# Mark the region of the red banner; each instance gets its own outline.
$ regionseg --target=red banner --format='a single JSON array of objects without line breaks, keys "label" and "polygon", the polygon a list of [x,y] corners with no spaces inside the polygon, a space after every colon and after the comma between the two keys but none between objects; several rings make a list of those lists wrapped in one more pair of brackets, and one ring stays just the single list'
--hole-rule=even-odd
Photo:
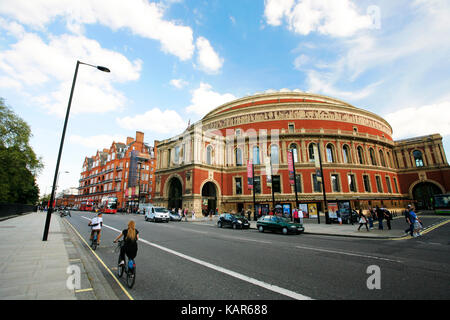
[{"label": "red banner", "polygon": [[248,185],[248,189],[253,189],[253,168],[252,161],[250,160],[248,160],[247,165],[247,171]]},{"label": "red banner", "polygon": [[292,152],[288,150],[287,155],[288,168],[289,174],[289,181],[291,185],[294,185],[295,181],[294,180],[294,172],[293,161]]}]

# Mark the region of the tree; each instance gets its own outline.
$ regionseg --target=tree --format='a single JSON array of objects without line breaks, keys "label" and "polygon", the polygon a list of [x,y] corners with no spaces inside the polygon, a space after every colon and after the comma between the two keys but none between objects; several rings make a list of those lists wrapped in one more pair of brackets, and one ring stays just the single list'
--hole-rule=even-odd
[{"label": "tree", "polygon": [[34,204],[38,201],[39,193],[39,189],[36,183],[36,175],[43,169],[42,159],[38,158],[29,144],[29,141],[32,135],[31,130],[28,124],[18,116],[5,104],[4,99],[0,97],[0,203],[13,203]]}]

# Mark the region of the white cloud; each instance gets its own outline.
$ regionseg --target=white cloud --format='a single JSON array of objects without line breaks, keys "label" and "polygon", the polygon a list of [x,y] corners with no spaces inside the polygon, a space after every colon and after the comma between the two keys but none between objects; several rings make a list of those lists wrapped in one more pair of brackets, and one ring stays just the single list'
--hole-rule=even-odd
[{"label": "white cloud", "polygon": [[99,23],[115,30],[126,28],[139,36],[159,41],[163,51],[174,55],[183,60],[191,59],[194,51],[192,29],[167,20],[163,18],[165,5],[139,0],[124,1],[120,0],[99,0],[89,1],[67,0],[42,0],[38,1],[14,0],[14,1],[0,1],[0,13],[10,16],[22,23],[38,29],[42,29],[56,18],[65,18],[68,29],[78,34],[83,31],[82,25]]},{"label": "white cloud", "polygon": [[200,69],[207,73],[213,74],[218,72],[221,68],[223,64],[223,60],[215,51],[208,40],[203,37],[199,37],[196,42],[196,46],[198,50],[197,60],[198,66]]},{"label": "white cloud", "polygon": [[112,145],[113,141],[125,143],[126,141],[126,136],[116,135],[109,135],[103,134],[99,135],[84,137],[77,135],[72,135],[69,137],[69,141],[74,144],[77,144],[85,147],[90,148],[97,150],[101,150],[104,148],[108,148]]},{"label": "white cloud", "polygon": [[186,129],[187,123],[175,110],[165,110],[163,111],[158,108],[154,108],[142,114],[140,114],[133,117],[128,116],[122,119],[116,118],[116,121],[120,127],[131,130],[150,131],[155,133],[176,135],[180,133]]},{"label": "white cloud", "polygon": [[181,89],[187,85],[188,85],[188,82],[182,79],[172,79],[170,82],[171,85],[178,89]]},{"label": "white cloud", "polygon": [[236,99],[236,97],[230,93],[222,94],[213,91],[212,86],[206,83],[201,83],[199,88],[193,91],[191,102],[191,105],[186,108],[186,112],[193,113],[202,116],[206,115],[210,111],[216,108],[225,103]]},{"label": "white cloud", "polygon": [[339,1],[333,0],[265,0],[265,15],[267,23],[274,26],[280,26],[283,20],[285,21],[289,30],[302,35],[307,35],[313,32],[317,32],[321,34],[339,37],[345,37],[354,35],[358,31],[366,29],[373,28],[373,21],[371,16],[367,14],[360,14],[356,6],[349,0],[343,0]]},{"label": "white cloud", "polygon": [[301,55],[297,57],[294,61],[294,66],[296,70],[302,70],[303,67],[309,62],[310,62],[310,58],[306,55],[305,54],[301,54]]},{"label": "white cloud", "polygon": [[384,117],[391,125],[393,129],[393,135],[395,139],[405,138],[431,134],[439,133],[443,136],[447,136],[450,135],[450,100],[435,103],[417,107],[407,107],[385,115]]},{"label": "white cloud", "polygon": [[138,60],[131,62],[124,56],[116,52],[102,48],[98,42],[81,36],[62,35],[57,37],[51,36],[47,43],[37,35],[33,33],[24,33],[17,43],[12,44],[9,49],[0,52],[0,70],[3,74],[0,82],[0,86],[5,87],[26,88],[39,93],[30,94],[33,101],[51,113],[57,114],[61,116],[65,114],[77,58],[86,63],[103,65],[111,69],[112,73],[105,73],[88,66],[80,65],[74,95],[72,109],[75,114],[84,112],[95,113],[120,109],[125,103],[125,96],[113,88],[112,83],[117,82],[121,83],[139,79],[142,61]]}]

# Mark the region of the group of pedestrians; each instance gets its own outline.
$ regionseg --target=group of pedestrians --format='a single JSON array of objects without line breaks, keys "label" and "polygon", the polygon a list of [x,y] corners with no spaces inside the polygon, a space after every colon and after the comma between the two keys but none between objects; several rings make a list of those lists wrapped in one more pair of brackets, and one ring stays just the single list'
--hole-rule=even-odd
[{"label": "group of pedestrians", "polygon": [[383,224],[383,220],[386,220],[387,229],[391,230],[391,220],[393,219],[392,214],[390,211],[384,208],[380,208],[378,205],[374,208],[369,208],[368,216],[364,215],[362,208],[359,211],[359,223],[358,232],[363,225],[364,225],[369,232],[371,228],[372,230],[374,225],[373,223],[376,219],[378,222],[378,229],[383,231],[384,227]]},{"label": "group of pedestrians", "polygon": [[418,218],[411,205],[408,205],[407,209],[404,212],[405,219],[409,226],[405,231],[405,234],[409,234],[414,237],[422,236],[420,231],[423,229],[423,225],[420,219]]}]

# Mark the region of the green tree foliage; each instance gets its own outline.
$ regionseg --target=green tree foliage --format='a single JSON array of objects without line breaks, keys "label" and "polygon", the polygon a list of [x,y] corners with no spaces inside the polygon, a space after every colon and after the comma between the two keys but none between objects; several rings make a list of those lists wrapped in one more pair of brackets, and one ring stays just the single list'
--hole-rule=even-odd
[{"label": "green tree foliage", "polygon": [[4,99],[0,97],[0,203],[13,203],[34,204],[38,201],[39,195],[39,189],[35,180],[37,174],[42,170],[43,166],[41,158],[38,158],[29,144],[30,137],[32,136],[30,126],[18,116],[5,104]]}]

